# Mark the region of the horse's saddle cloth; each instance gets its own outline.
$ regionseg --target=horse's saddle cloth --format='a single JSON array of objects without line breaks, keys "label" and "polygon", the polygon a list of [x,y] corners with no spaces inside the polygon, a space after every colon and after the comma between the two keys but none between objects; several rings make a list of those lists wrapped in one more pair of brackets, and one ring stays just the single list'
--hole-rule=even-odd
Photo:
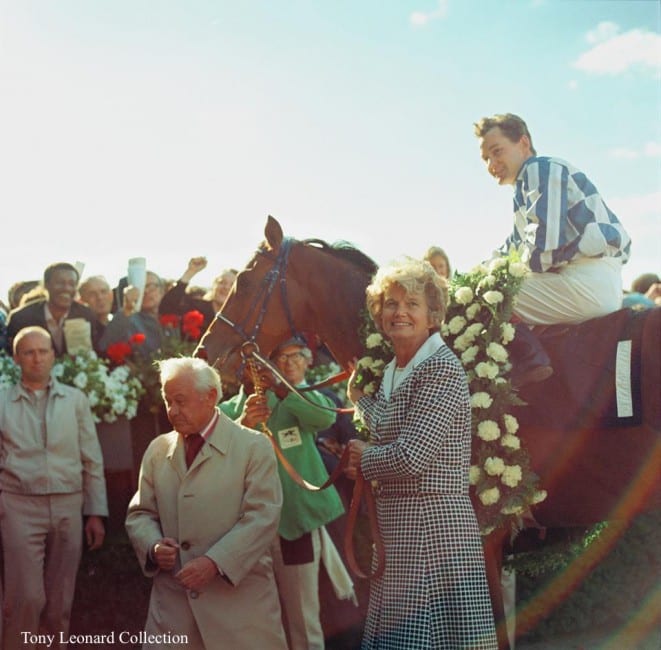
[{"label": "horse's saddle cloth", "polygon": [[623,310],[576,325],[556,325],[534,330],[551,358],[554,374],[549,380],[523,389],[521,396],[535,410],[544,412],[537,414],[563,428],[617,426],[635,426],[641,423],[643,416],[642,386],[656,394],[656,399],[646,399],[646,403],[654,404],[655,413],[646,413],[646,420],[658,427],[661,420],[661,370],[661,307],[644,311]]}]

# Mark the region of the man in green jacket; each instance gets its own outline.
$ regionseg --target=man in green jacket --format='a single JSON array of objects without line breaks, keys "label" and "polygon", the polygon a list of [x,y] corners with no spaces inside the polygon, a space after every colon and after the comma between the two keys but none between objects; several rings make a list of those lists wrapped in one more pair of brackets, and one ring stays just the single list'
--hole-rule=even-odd
[{"label": "man in green jacket", "polygon": [[[344,509],[340,498],[334,486],[319,492],[305,490],[296,483],[279,463],[279,471],[283,492],[283,505],[276,543],[272,547],[275,572],[290,650],[316,650],[324,648],[324,637],[320,622],[318,588],[320,553],[324,525],[343,515]],[[255,393],[248,396],[243,388],[236,396],[218,405],[225,414],[248,427],[259,429],[261,423],[265,423],[282,453],[304,480],[319,486],[326,481],[328,475],[315,443],[316,433],[332,425],[336,417],[332,400],[318,391],[305,392],[307,400],[288,390],[283,383],[277,383],[270,373],[260,373],[260,381],[267,382],[268,390],[262,395]],[[272,359],[286,380],[293,386],[306,386],[305,374],[312,361],[312,353],[303,340],[296,338],[282,343],[272,354]]]}]

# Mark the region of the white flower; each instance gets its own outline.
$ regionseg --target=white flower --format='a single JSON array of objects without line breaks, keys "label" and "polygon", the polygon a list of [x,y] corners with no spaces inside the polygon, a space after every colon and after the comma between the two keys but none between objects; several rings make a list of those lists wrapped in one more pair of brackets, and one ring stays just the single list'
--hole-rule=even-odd
[{"label": "white flower", "polygon": [[479,347],[477,345],[473,345],[466,350],[461,354],[461,359],[462,365],[467,366],[474,362],[476,358],[479,351]]},{"label": "white flower", "polygon": [[503,420],[507,433],[514,434],[518,431],[519,427],[518,420],[513,416],[509,414],[503,414]]},{"label": "white flower", "polygon": [[81,371],[75,376],[73,380],[73,384],[80,389],[84,389],[87,385],[88,381],[88,377],[85,373]]},{"label": "white flower", "polygon": [[469,471],[469,481],[470,485],[476,485],[479,481],[482,473],[480,468],[475,465],[471,465]]},{"label": "white flower", "polygon": [[374,363],[374,359],[370,356],[365,356],[361,358],[360,358],[357,363],[357,368],[365,368],[370,369]]},{"label": "white flower", "polygon": [[88,393],[88,398],[90,405],[92,408],[98,404],[99,402],[99,398],[97,392],[93,390]]},{"label": "white flower", "polygon": [[514,339],[515,335],[515,328],[511,323],[507,322],[501,324],[501,331],[502,343],[506,345]]},{"label": "white flower", "polygon": [[495,361],[499,363],[504,363],[508,358],[508,353],[506,349],[500,344],[495,342],[491,342],[487,347],[486,354]]},{"label": "white flower", "polygon": [[475,369],[476,375],[481,378],[494,379],[499,373],[498,366],[491,362],[480,362]]},{"label": "white flower", "polygon": [[453,346],[456,351],[461,352],[465,351],[470,345],[471,341],[470,337],[464,333],[456,337]]},{"label": "white flower", "polygon": [[532,504],[536,504],[541,502],[545,500],[547,497],[547,491],[542,489],[535,492],[532,498]]},{"label": "white flower", "polygon": [[478,303],[473,303],[467,307],[465,314],[467,319],[471,320],[475,319],[481,308],[481,305]]},{"label": "white flower", "polygon": [[479,498],[483,505],[488,506],[497,503],[500,498],[500,491],[498,487],[493,487],[485,490],[479,494]]},{"label": "white flower", "polygon": [[488,457],[485,461],[484,466],[485,472],[491,476],[498,476],[502,474],[505,470],[505,463],[501,458],[497,457]]},{"label": "white flower", "polygon": [[483,297],[486,302],[492,305],[498,304],[503,301],[504,297],[502,292],[495,290],[491,290],[484,293]]},{"label": "white flower", "polygon": [[450,320],[448,324],[448,328],[451,334],[457,334],[464,329],[467,323],[466,319],[461,316],[455,316]]},{"label": "white flower", "polygon": [[528,272],[528,267],[524,263],[518,262],[512,262],[509,266],[509,274],[516,278],[524,277]]},{"label": "white flower", "polygon": [[471,341],[475,339],[479,335],[481,334],[484,329],[483,323],[474,323],[470,325],[466,328],[466,335],[470,337]]},{"label": "white flower", "polygon": [[486,288],[492,287],[496,284],[497,280],[495,276],[491,275],[487,275],[478,283],[477,287],[480,292]]},{"label": "white flower", "polygon": [[59,378],[63,375],[64,371],[64,367],[62,363],[59,363],[55,364],[52,370],[52,374],[55,378]]},{"label": "white flower", "polygon": [[366,339],[365,343],[367,348],[372,348],[379,347],[383,342],[383,336],[379,333],[371,333]]},{"label": "white flower", "polygon": [[501,256],[493,259],[489,264],[489,272],[492,273],[505,266],[506,266],[508,261],[506,257]]},{"label": "white flower", "polygon": [[498,425],[495,421],[491,420],[484,420],[478,424],[477,429],[477,434],[482,440],[487,441],[491,441],[495,440],[499,438],[501,433]]},{"label": "white flower", "polygon": [[[476,408],[489,408],[493,402],[493,398],[487,393],[483,391],[480,391],[473,394],[470,399],[471,403],[471,407]],[[463,360],[463,354],[462,356],[462,362]]]},{"label": "white flower", "polygon": [[469,304],[473,299],[473,291],[468,287],[464,286],[458,288],[454,294],[454,298],[458,304],[465,305]]},{"label": "white flower", "polygon": [[501,508],[501,513],[505,515],[517,515],[523,513],[525,508],[519,504],[514,504]]},{"label": "white flower", "polygon": [[506,466],[503,472],[501,478],[502,483],[508,486],[513,488],[518,485],[522,478],[522,471],[520,465]]},{"label": "white flower", "polygon": [[375,382],[370,382],[364,386],[363,391],[366,395],[373,396],[376,391],[376,386]]},{"label": "white flower", "polygon": [[520,440],[517,436],[510,434],[505,434],[501,440],[501,444],[506,447],[517,450],[520,449],[521,445]]}]

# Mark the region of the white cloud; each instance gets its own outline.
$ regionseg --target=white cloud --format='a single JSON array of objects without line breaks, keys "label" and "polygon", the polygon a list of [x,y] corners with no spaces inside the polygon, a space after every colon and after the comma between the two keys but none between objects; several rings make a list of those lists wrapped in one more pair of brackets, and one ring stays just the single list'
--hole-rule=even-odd
[{"label": "white cloud", "polygon": [[591,44],[597,44],[609,40],[614,37],[619,33],[620,29],[618,25],[611,22],[606,21],[598,24],[594,30],[589,31],[586,35],[587,42]]},{"label": "white cloud", "polygon": [[661,35],[640,29],[634,29],[622,34],[618,33],[619,28],[612,23],[601,23],[596,29],[588,33],[587,40],[595,46],[580,55],[572,64],[572,66],[589,74],[620,74],[632,67],[637,66],[661,72]]},{"label": "white cloud", "polygon": [[411,24],[415,26],[423,26],[431,21],[444,18],[447,14],[449,0],[438,0],[438,8],[432,11],[426,12],[418,11],[412,12],[409,19]]},{"label": "white cloud", "polygon": [[579,86],[578,81],[574,80],[570,80],[568,83],[568,88],[573,91],[577,90]]},{"label": "white cloud", "polygon": [[608,153],[609,157],[624,160],[633,160],[642,157],[661,157],[661,143],[649,141],[639,150],[637,150],[626,147],[618,147],[611,149]]},{"label": "white cloud", "polygon": [[645,156],[652,157],[661,157],[661,143],[655,142],[649,142],[645,144],[643,151]]},{"label": "white cloud", "polygon": [[609,157],[617,159],[626,160],[633,160],[639,158],[640,156],[639,152],[635,151],[635,150],[623,147],[616,147],[618,148],[611,149],[608,153]]}]

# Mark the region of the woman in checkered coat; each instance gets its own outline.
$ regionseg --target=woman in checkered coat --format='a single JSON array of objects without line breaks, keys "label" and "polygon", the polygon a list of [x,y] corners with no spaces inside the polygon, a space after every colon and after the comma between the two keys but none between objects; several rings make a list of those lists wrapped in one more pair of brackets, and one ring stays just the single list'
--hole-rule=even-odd
[{"label": "woman in checkered coat", "polygon": [[497,645],[479,529],[468,493],[471,438],[470,402],[466,376],[459,361],[443,341],[438,331],[445,312],[443,289],[436,273],[427,262],[410,260],[380,271],[367,290],[367,305],[376,326],[391,342],[396,356],[386,367],[380,388],[372,398],[355,386],[355,371],[349,382],[349,396],[370,432],[371,442],[351,441],[349,477],[360,471],[367,480],[377,481],[377,513],[386,553],[385,574],[372,584],[363,645],[366,650],[426,649],[453,650],[495,649]]}]

